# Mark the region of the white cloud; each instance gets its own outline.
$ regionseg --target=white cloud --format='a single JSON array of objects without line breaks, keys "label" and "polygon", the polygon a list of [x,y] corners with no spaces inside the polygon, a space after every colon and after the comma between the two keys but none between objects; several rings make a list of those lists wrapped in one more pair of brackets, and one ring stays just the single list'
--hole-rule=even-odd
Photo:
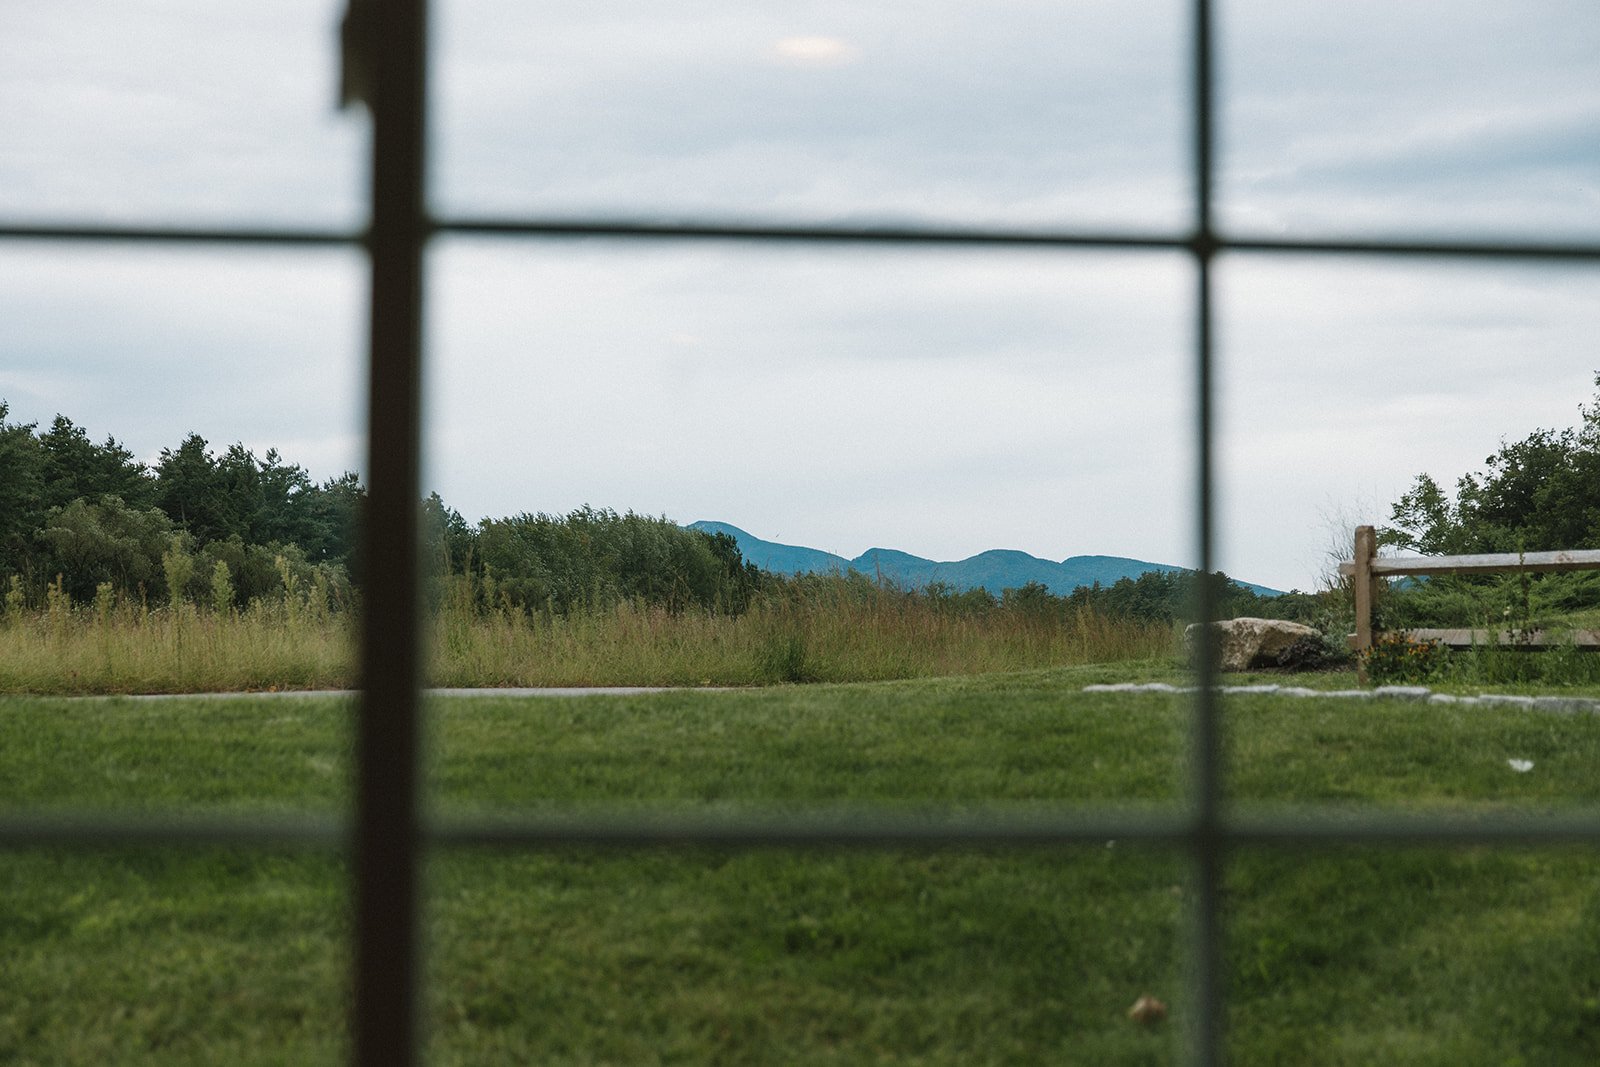
[{"label": "white cloud", "polygon": [[771,52],[778,61],[799,66],[818,67],[842,66],[860,59],[860,49],[847,41],[835,37],[821,36],[796,36],[784,38],[776,42]]}]

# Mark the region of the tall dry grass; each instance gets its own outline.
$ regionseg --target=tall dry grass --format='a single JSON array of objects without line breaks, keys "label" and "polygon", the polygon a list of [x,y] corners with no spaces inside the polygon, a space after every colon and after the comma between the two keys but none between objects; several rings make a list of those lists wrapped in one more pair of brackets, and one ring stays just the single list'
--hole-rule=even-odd
[{"label": "tall dry grass", "polygon": [[220,611],[187,603],[151,609],[136,601],[111,602],[105,596],[92,605],[73,605],[57,591],[42,612],[8,611],[0,627],[0,692],[105,693],[223,691],[344,687],[352,682],[353,644],[349,617],[301,603],[258,601],[245,611]]},{"label": "tall dry grass", "polygon": [[[502,606],[486,610],[465,585],[447,586],[427,624],[431,684],[456,687],[615,685],[757,685],[790,682],[875,680],[979,673],[1172,656],[1176,648],[1172,629],[1089,613],[1040,616],[1000,608],[975,614],[950,611],[925,598],[890,591],[868,597],[842,586],[796,599],[765,601],[740,616],[676,612],[630,603],[562,615],[530,615]],[[341,688],[355,685],[355,619],[303,594],[237,611],[187,604],[157,608],[107,598],[76,606],[57,592],[41,610],[9,609],[0,625],[0,693],[109,693]]]}]

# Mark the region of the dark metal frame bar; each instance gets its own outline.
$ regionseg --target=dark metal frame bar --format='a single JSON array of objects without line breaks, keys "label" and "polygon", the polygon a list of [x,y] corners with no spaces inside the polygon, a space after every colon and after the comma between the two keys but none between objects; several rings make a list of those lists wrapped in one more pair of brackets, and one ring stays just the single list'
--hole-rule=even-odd
[{"label": "dark metal frame bar", "polygon": [[[1194,233],[1162,234],[1148,232],[986,228],[802,225],[756,220],[738,222],[691,219],[673,222],[618,218],[562,219],[425,216],[419,222],[425,237],[544,238],[754,242],[773,243],[964,246],[1102,250],[1167,251],[1198,254],[1201,246]],[[1213,234],[1209,252],[1402,258],[1600,262],[1600,243],[1311,237],[1303,238]],[[236,228],[0,221],[0,241],[307,247],[356,247],[366,243],[366,233],[334,229]]]},{"label": "dark metal frame bar", "polygon": [[421,815],[421,663],[418,604],[423,255],[428,233],[425,219],[427,8],[423,0],[393,0],[363,21],[368,37],[360,43],[374,76],[368,100],[373,122],[371,220],[368,242],[371,261],[368,429],[368,495],[362,535],[368,579],[363,592],[360,695],[357,716],[354,857],[355,950],[353,1046],[357,1063],[405,1066],[417,1061],[419,1035]]},{"label": "dark metal frame bar", "polygon": [[[1253,816],[1225,811],[1223,741],[1214,648],[1202,655],[1191,725],[1189,785],[1183,812],[1151,815],[1097,810],[981,811],[957,822],[940,815],[867,810],[778,817],[573,812],[566,818],[423,821],[419,794],[421,740],[417,549],[424,250],[432,236],[695,241],[1163,251],[1189,254],[1195,264],[1196,533],[1199,567],[1212,571],[1215,547],[1213,261],[1222,252],[1600,264],[1600,243],[1512,241],[1228,237],[1214,231],[1215,20],[1210,0],[1192,0],[1193,231],[1178,234],[1076,230],[794,225],[759,221],[429,217],[425,202],[427,34],[426,0],[385,0],[381,17],[365,21],[373,113],[372,220],[366,233],[309,228],[105,225],[0,220],[0,241],[305,247],[367,246],[371,259],[368,425],[369,507],[363,541],[372,575],[365,595],[357,737],[357,800],[354,824],[322,818],[139,818],[107,813],[0,817],[0,848],[206,846],[350,849],[355,859],[356,962],[352,1024],[355,1063],[406,1067],[419,1059],[419,862],[429,847],[521,849],[577,846],[615,848],[1026,849],[1118,841],[1187,851],[1193,867],[1190,1061],[1204,1066],[1223,1062],[1222,879],[1229,850],[1246,847],[1595,845],[1600,842],[1600,812],[1474,816],[1302,812]],[[1200,618],[1216,618],[1209,587],[1203,586]]]}]

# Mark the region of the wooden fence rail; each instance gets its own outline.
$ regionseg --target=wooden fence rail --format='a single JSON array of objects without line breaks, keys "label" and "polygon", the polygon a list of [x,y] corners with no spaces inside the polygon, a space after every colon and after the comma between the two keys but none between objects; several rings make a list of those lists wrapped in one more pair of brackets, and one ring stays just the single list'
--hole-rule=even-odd
[{"label": "wooden fence rail", "polygon": [[[1372,607],[1378,582],[1392,576],[1600,570],[1600,550],[1569,550],[1516,553],[1376,558],[1376,532],[1373,526],[1358,526],[1355,531],[1353,559],[1339,564],[1339,574],[1354,578],[1356,632],[1350,645],[1360,656],[1370,650],[1373,644]],[[1413,638],[1438,640],[1446,644],[1477,644],[1497,640],[1505,641],[1509,635],[1496,635],[1484,630],[1440,630],[1436,631],[1412,631]],[[1582,648],[1600,644],[1600,638],[1593,634],[1576,634],[1573,641]],[[1364,658],[1360,670],[1365,681]]]}]

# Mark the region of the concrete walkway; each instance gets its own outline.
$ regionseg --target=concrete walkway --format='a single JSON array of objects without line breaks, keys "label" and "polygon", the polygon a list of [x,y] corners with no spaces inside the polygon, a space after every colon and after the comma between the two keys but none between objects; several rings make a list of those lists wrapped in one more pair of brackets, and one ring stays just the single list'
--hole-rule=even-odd
[{"label": "concrete walkway", "polygon": [[[667,692],[697,692],[726,691],[729,687],[596,687],[431,688],[423,690],[424,697],[556,697],[623,696]],[[62,697],[58,699],[111,699],[144,700],[199,699],[308,698],[354,698],[360,691],[344,689],[308,690],[239,691],[204,693],[99,694]],[[47,698],[46,694],[17,694]]]}]

